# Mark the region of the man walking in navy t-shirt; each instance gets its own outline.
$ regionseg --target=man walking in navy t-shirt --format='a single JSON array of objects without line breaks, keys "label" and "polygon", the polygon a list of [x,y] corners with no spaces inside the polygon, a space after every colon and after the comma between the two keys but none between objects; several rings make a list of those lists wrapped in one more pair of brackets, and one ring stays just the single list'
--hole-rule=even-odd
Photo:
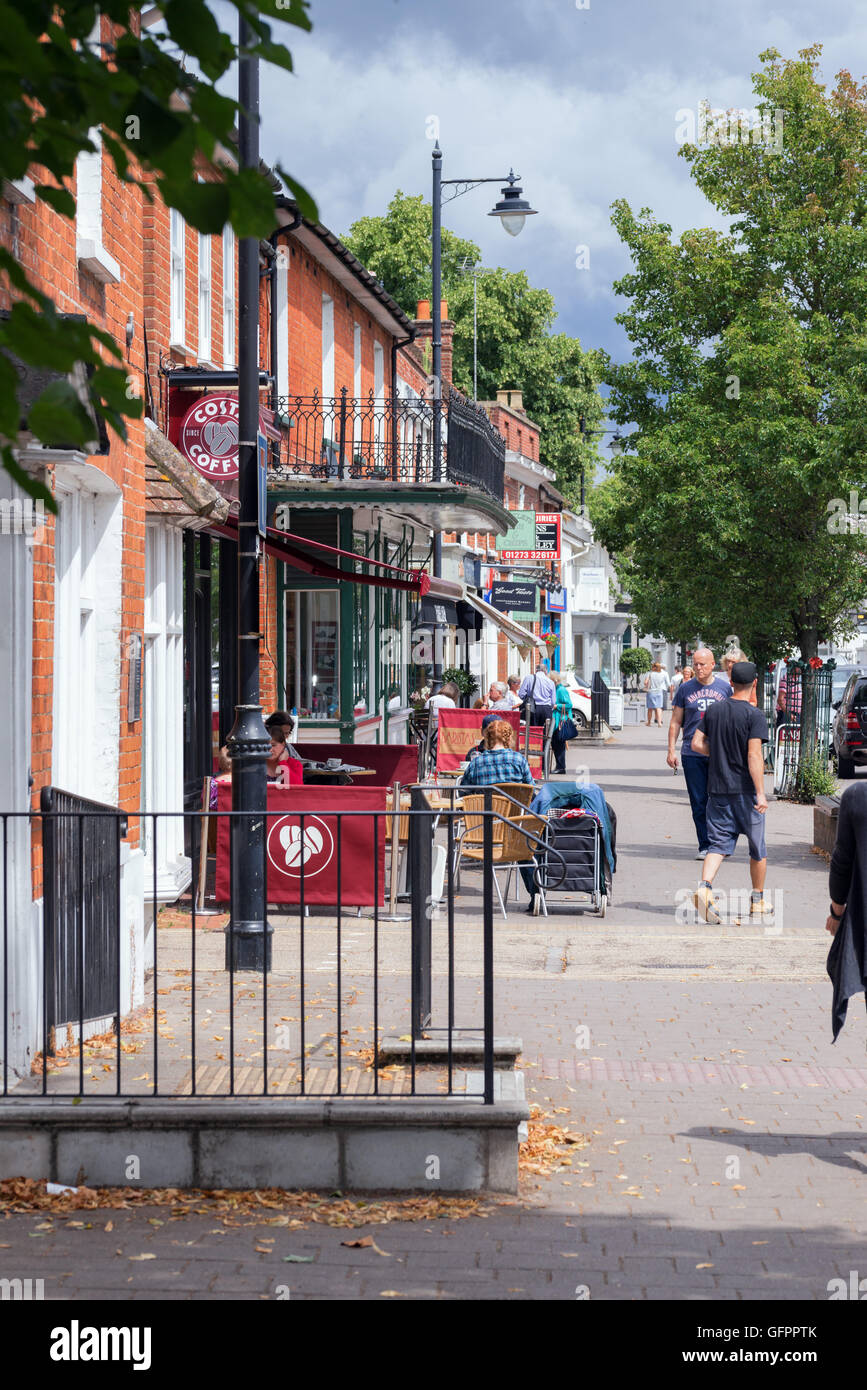
[{"label": "man walking in navy t-shirt", "polygon": [[679,730],[683,729],[682,757],[684,774],[690,799],[692,814],[698,839],[697,859],[704,859],[708,849],[708,835],[706,819],[708,792],[708,760],[692,749],[692,737],[699,728],[705,712],[710,706],[731,697],[732,688],[728,681],[714,676],[715,656],[709,649],[703,648],[695,652],[692,665],[697,675],[692,679],[682,682],[675,693],[669,727],[667,764],[674,769],[678,766],[676,743]]}]

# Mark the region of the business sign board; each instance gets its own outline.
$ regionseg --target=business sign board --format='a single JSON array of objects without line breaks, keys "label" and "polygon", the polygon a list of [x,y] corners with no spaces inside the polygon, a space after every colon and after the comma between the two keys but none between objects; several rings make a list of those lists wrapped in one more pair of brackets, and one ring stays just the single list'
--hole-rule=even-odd
[{"label": "business sign board", "polygon": [[490,604],[501,612],[510,613],[536,614],[538,602],[538,589],[536,583],[524,582],[497,582],[492,583]]},{"label": "business sign board", "polygon": [[579,581],[581,585],[591,586],[604,585],[606,581],[605,571],[604,567],[582,567],[579,571]]},{"label": "business sign board", "polygon": [[508,542],[508,547],[499,549],[500,558],[504,561],[550,561],[560,558],[561,544],[561,513],[515,512],[516,521],[512,528],[502,540]]},{"label": "business sign board", "polygon": [[548,613],[558,613],[565,614],[567,611],[567,591],[565,587],[558,593],[545,592],[545,608]]}]

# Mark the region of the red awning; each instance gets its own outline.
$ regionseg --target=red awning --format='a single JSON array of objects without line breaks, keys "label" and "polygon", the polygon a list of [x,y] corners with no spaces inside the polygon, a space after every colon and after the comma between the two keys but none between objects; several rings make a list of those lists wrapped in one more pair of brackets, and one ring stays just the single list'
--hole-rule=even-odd
[{"label": "red awning", "polygon": [[[422,597],[430,586],[430,576],[424,570],[408,570],[273,528],[269,527],[264,545],[266,553],[283,562],[318,577],[370,586],[403,590]],[[230,515],[224,524],[208,527],[210,533],[238,541],[238,516]],[[341,569],[329,561],[344,557],[374,568],[380,573],[361,573]]]}]

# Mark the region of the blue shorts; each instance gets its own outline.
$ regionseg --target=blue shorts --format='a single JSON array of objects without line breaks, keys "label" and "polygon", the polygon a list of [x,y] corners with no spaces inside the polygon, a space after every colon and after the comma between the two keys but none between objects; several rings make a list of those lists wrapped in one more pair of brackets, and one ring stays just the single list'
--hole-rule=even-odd
[{"label": "blue shorts", "polygon": [[708,795],[706,814],[708,837],[708,852],[729,856],[733,853],[740,833],[747,837],[750,858],[755,861],[766,859],[765,836],[765,814],[756,810],[754,793],[744,793],[737,795]]}]

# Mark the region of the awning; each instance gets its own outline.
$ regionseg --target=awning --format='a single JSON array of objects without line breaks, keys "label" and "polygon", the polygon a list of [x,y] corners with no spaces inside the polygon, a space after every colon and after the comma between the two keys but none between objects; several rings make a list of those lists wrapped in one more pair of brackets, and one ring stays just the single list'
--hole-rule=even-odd
[{"label": "awning", "polygon": [[456,602],[465,598],[465,589],[463,584],[436,576],[431,576],[430,579],[428,592],[430,596],[442,599],[449,599]]},{"label": "awning", "polygon": [[458,618],[455,601],[438,597],[429,593],[422,599],[420,613],[416,622],[415,627],[458,627]]},{"label": "awning", "polygon": [[542,638],[536,636],[478,596],[467,592],[466,601],[504,633],[509,641],[518,649],[523,659],[527,659],[534,647],[547,656],[548,649]]},{"label": "awning", "polygon": [[[264,545],[266,553],[283,562],[312,575],[337,581],[406,591],[421,598],[427,591],[429,577],[424,571],[408,570],[273,528],[269,527]],[[210,533],[238,541],[238,517],[231,514],[223,524],[209,526]],[[340,569],[332,562],[342,557],[374,567],[380,573],[367,573]]]}]

